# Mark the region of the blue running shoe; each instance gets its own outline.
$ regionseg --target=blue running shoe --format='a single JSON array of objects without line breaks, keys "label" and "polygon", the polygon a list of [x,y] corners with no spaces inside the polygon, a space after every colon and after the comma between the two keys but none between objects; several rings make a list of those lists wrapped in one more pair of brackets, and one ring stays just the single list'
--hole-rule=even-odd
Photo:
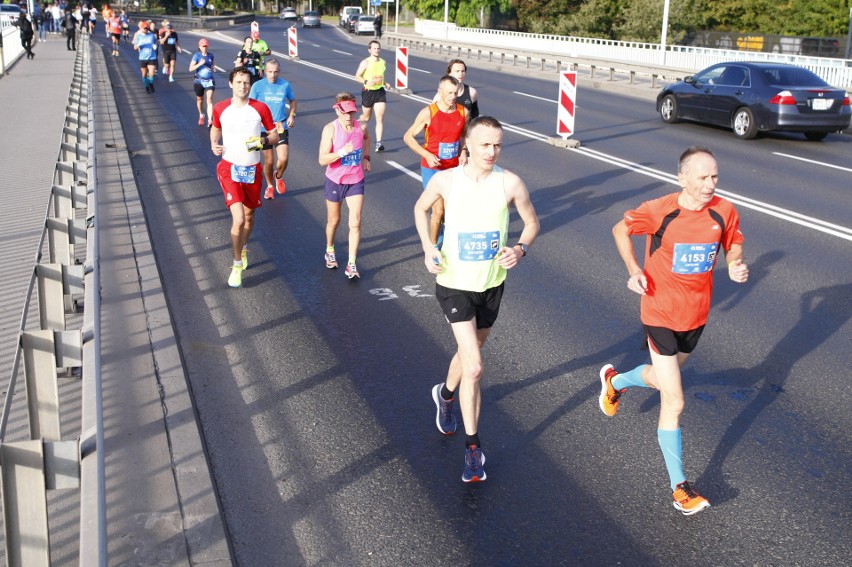
[{"label": "blue running shoe", "polygon": [[443,384],[436,384],[432,390],[432,397],[437,409],[436,414],[436,425],[439,431],[445,435],[450,435],[454,434],[457,428],[457,421],[453,413],[454,399],[448,401],[443,399],[440,394]]},{"label": "blue running shoe", "polygon": [[483,467],[485,463],[485,457],[480,448],[475,445],[471,445],[466,451],[465,456],[465,469],[462,476],[463,482],[468,483],[485,481],[487,477]]}]

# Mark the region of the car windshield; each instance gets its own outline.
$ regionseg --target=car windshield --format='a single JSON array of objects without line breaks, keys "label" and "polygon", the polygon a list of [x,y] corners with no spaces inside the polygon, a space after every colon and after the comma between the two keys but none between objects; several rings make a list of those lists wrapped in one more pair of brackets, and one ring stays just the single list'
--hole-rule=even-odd
[{"label": "car windshield", "polygon": [[825,87],[829,86],[824,80],[807,69],[795,67],[772,67],[762,69],[764,77],[768,83],[774,86],[814,86]]}]

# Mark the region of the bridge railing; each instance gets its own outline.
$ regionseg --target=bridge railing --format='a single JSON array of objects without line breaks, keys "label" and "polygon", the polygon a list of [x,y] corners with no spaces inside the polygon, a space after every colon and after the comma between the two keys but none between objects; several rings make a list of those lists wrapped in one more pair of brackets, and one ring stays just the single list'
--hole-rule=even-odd
[{"label": "bridge railing", "polygon": [[[88,36],[83,34],[76,56],[57,162],[43,227],[26,293],[11,372],[0,424],[0,464],[7,566],[45,567],[50,565],[50,530],[47,491],[57,489],[80,489],[80,565],[105,566],[107,547],[100,361],[100,281],[95,164],[95,141]],[[7,441],[7,428],[22,369],[28,430],[24,440]],[[68,437],[59,414],[70,406],[81,409],[80,435]],[[29,328],[31,310],[35,305],[38,310],[38,328]],[[81,327],[67,328],[80,321],[79,308],[83,308]],[[79,382],[71,388],[59,388],[64,382]],[[68,389],[80,399],[68,399]]]},{"label": "bridge railing", "polygon": [[726,61],[761,61],[793,64],[809,69],[831,84],[841,88],[852,89],[852,60],[824,57],[817,57],[785,53],[769,53],[672,45],[663,50],[656,44],[542,34],[534,34],[502,30],[467,28],[435,21],[416,19],[414,30],[426,38],[467,44],[497,47],[512,51],[521,50],[550,59],[559,58],[569,63],[571,59],[586,59],[624,64],[655,66],[670,73],[690,74],[713,64]]}]

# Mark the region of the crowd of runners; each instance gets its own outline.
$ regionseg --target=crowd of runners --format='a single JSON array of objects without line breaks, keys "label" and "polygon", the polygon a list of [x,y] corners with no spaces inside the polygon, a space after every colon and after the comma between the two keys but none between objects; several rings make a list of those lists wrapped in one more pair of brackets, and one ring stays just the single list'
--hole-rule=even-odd
[{"label": "crowd of runners", "polygon": [[[458,399],[465,439],[464,483],[486,481],[485,460],[479,430],[483,362],[481,350],[498,316],[507,272],[522,263],[539,234],[539,220],[523,180],[497,164],[503,148],[503,127],[496,118],[479,114],[478,90],[466,84],[466,62],[455,58],[437,83],[434,100],[417,114],[402,139],[421,160],[422,193],[414,208],[414,223],[423,249],[425,269],[436,277],[436,297],[458,345],[444,381],[431,387],[436,427],[442,435],[452,435],[459,429],[454,406]],[[730,279],[741,284],[748,280],[738,213],[731,203],[715,194],[719,171],[711,149],[695,146],[684,151],[677,162],[680,191],[639,205],[613,227],[614,242],[628,273],[627,289],[638,294],[650,363],[620,373],[609,364],[600,369],[599,410],[614,418],[625,393],[631,386],[658,389],[661,401],[657,437],[671,486],[673,507],[689,516],[711,506],[687,481],[682,462],[683,440],[679,423],[684,404],[680,370],[697,344],[708,318],[712,291],[712,272],[720,252],[724,252]],[[283,176],[289,161],[289,130],[295,126],[297,102],[292,85],[280,76],[280,65],[254,26],[238,52],[228,79],[231,97],[214,104],[216,60],[202,37],[190,63],[199,116],[198,126],[208,125],[212,153],[221,157],[216,174],[231,215],[230,235],[233,257],[228,286],[240,288],[249,262],[247,244],[255,222],[255,211],[267,200],[287,192]],[[349,280],[361,277],[357,264],[366,176],[371,170],[371,155],[384,151],[383,135],[388,85],[379,41],[373,40],[353,76],[362,87],[360,115],[356,95],[340,91],[330,105],[335,118],[323,127],[318,154],[318,165],[325,167],[324,193],[327,215],[324,263],[329,270],[339,268],[335,240],[344,201],[348,210],[348,246],[344,273]],[[146,91],[153,92],[160,48],[163,52],[163,72],[173,81],[177,53],[181,51],[177,34],[166,20],[155,34],[152,22],[141,22],[133,38]],[[524,226],[516,242],[509,243],[509,207],[516,209]],[[633,247],[631,236],[646,235],[645,259],[640,265]],[[121,40],[121,21],[106,20],[115,45]],[[367,126],[373,117],[374,137]]]}]

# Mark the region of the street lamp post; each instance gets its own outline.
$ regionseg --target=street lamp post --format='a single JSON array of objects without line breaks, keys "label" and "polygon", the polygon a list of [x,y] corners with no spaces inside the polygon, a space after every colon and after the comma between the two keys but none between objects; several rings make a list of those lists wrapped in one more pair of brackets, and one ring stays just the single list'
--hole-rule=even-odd
[{"label": "street lamp post", "polygon": [[661,52],[660,63],[665,66],[666,60],[666,54],[667,32],[668,25],[669,7],[669,0],[665,0],[664,3],[663,19],[662,23],[661,40],[660,48]]},{"label": "street lamp post", "polygon": [[852,58],[852,8],[850,8],[849,17],[849,26],[847,36],[846,49],[845,54],[845,58],[848,59]]}]

